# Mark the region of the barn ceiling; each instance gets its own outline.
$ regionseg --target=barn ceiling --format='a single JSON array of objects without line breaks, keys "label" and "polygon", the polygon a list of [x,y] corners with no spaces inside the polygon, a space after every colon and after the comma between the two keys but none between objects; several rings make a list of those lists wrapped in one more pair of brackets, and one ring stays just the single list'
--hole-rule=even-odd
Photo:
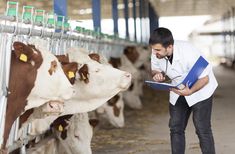
[{"label": "barn ceiling", "polygon": [[[206,15],[214,15],[216,16],[221,15],[228,10],[233,6],[235,6],[235,0],[150,0],[152,5],[157,12],[159,16],[171,16]],[[92,14],[91,5],[91,0],[67,0],[68,4],[68,16],[73,19],[79,20],[84,19],[91,19],[91,12]],[[21,9],[23,5],[31,5],[39,9],[43,9],[47,11],[47,12],[51,12],[53,7],[53,0],[18,0]],[[102,5],[101,8],[102,18],[112,18],[111,8],[111,4],[112,0],[101,0]],[[123,0],[118,0],[119,17],[123,17],[123,10],[124,6],[123,4]],[[6,0],[0,0],[0,14],[4,14],[6,7]],[[129,11],[131,17],[132,15],[132,0],[129,0]],[[137,17],[138,15],[138,7],[137,8]],[[139,4],[137,0],[136,0],[138,6]]]},{"label": "barn ceiling", "polygon": [[160,16],[176,16],[195,15],[213,15],[218,16],[216,15],[221,15],[228,10],[231,9],[232,6],[235,6],[235,0],[150,0],[153,6]]}]

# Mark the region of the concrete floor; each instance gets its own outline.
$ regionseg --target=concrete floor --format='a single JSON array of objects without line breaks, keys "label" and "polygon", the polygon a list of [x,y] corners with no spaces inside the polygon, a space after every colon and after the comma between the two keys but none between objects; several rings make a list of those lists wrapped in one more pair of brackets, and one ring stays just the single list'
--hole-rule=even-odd
[{"label": "concrete floor", "polygon": [[[168,123],[168,102],[167,100],[168,94],[164,92],[153,91],[153,90],[145,86],[143,102],[144,108],[141,110],[132,110],[127,108],[125,111],[126,125],[123,129],[114,129],[110,127],[103,128],[96,131],[93,138],[92,143],[93,154],[170,154],[170,145]],[[214,135],[216,147],[216,154],[235,154],[235,91],[234,93],[235,85],[235,70],[231,70],[220,66],[214,69],[219,83],[219,86],[215,93],[212,117],[212,127]],[[195,130],[190,117],[186,133],[186,154],[201,154],[197,136],[195,134]]]}]

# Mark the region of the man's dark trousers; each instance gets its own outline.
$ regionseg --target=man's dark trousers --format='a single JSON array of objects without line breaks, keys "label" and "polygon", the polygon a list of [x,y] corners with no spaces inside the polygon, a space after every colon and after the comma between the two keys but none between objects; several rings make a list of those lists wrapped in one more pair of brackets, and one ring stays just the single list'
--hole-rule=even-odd
[{"label": "man's dark trousers", "polygon": [[172,154],[184,154],[185,152],[185,129],[187,125],[191,112],[193,113],[193,122],[196,129],[196,133],[198,136],[200,143],[201,150],[203,154],[215,154],[214,140],[213,137],[211,127],[211,122],[212,102],[213,96],[207,99],[197,103],[193,106],[189,107],[184,96],[180,96],[177,101],[175,105],[175,106],[171,104],[169,106],[170,118],[169,122],[169,126],[171,134],[171,142]]}]

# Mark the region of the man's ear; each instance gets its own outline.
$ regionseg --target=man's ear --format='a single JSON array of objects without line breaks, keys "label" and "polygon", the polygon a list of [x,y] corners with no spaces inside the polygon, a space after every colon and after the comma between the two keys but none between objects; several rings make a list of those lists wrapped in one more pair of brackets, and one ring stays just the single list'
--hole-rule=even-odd
[{"label": "man's ear", "polygon": [[173,49],[173,45],[171,44],[166,48]]}]

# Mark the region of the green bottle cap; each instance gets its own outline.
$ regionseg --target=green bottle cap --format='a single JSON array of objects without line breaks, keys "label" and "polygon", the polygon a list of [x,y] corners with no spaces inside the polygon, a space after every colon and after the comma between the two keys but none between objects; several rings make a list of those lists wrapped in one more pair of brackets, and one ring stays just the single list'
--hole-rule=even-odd
[{"label": "green bottle cap", "polygon": [[45,10],[41,10],[37,9],[36,11],[35,9],[35,18],[34,22],[37,23],[43,23],[44,19],[44,14]]},{"label": "green bottle cap", "polygon": [[55,24],[54,14],[53,13],[49,13],[51,14],[48,14],[47,24],[51,26]]},{"label": "green bottle cap", "polygon": [[32,10],[35,8],[32,6],[23,6],[23,11],[24,9],[23,14],[23,20],[27,20],[30,21],[32,17]]},{"label": "green bottle cap", "polygon": [[64,20],[64,16],[57,15],[57,20],[56,24],[57,28],[61,29],[63,25]]},{"label": "green bottle cap", "polygon": [[6,15],[8,16],[12,16],[16,17],[18,12],[17,11],[18,6],[18,2],[9,1],[7,2],[7,6]]},{"label": "green bottle cap", "polygon": [[65,24],[64,22],[64,27],[65,29],[69,29],[70,27],[70,25],[67,21]]},{"label": "green bottle cap", "polygon": [[82,27],[78,26],[76,26],[75,30],[78,32],[82,32]]}]

